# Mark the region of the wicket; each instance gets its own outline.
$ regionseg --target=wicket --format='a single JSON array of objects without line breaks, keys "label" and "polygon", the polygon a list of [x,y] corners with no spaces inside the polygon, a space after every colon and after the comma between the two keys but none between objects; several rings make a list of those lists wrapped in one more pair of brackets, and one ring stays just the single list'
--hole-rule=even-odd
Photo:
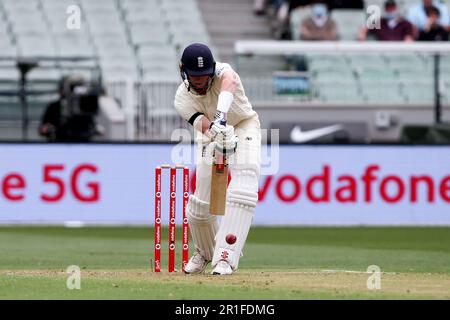
[{"label": "wicket", "polygon": [[168,237],[169,249],[169,257],[168,272],[175,272],[175,236],[176,200],[176,174],[178,169],[182,169],[183,175],[183,211],[182,234],[182,272],[188,262],[189,246],[188,223],[186,212],[186,208],[189,196],[189,168],[181,165],[163,165],[155,168],[155,212],[154,235],[154,272],[161,272],[161,189],[162,191],[161,183],[162,169],[170,169],[170,186],[169,209],[169,233]]}]

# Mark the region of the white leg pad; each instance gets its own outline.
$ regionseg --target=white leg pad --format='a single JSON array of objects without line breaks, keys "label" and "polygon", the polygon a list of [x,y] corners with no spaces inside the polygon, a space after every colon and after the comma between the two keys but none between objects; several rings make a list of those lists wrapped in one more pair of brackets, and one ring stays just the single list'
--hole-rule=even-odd
[{"label": "white leg pad", "polygon": [[[244,170],[233,171],[232,179],[228,190],[226,211],[221,221],[220,227],[216,237],[216,245],[212,262],[213,267],[221,260],[227,260],[233,270],[236,270],[242,253],[253,218],[258,196],[258,173],[254,170]],[[234,235],[236,239],[234,243],[227,242],[227,235]]]},{"label": "white leg pad", "polygon": [[218,228],[216,216],[209,214],[209,203],[199,199],[193,195],[191,195],[188,202],[187,208],[186,208],[190,232],[195,246],[200,253],[206,260],[211,261],[213,256],[215,243],[215,238]]}]

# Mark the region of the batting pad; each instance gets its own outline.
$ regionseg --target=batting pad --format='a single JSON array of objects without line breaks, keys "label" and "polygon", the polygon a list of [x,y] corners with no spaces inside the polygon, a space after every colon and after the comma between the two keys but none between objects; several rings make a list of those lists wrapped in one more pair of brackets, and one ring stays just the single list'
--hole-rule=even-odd
[{"label": "batting pad", "polygon": [[[213,267],[217,264],[219,260],[227,260],[231,267],[236,271],[242,253],[253,218],[258,196],[257,190],[258,180],[258,174],[253,170],[237,170],[233,172],[233,176],[228,190],[226,211],[221,221],[219,229],[216,238],[216,245],[212,262]],[[227,243],[227,239],[230,235],[235,236],[235,243]]]},{"label": "batting pad", "polygon": [[186,209],[189,226],[193,241],[196,248],[206,260],[211,261],[213,256],[215,243],[214,239],[218,229],[218,224],[216,220],[216,216],[209,214],[209,203],[199,199],[193,195],[191,195]]}]

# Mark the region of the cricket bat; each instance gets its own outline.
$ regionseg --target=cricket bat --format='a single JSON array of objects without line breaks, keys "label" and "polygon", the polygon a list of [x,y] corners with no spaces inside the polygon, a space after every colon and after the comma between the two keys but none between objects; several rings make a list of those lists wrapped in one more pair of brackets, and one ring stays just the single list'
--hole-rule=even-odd
[{"label": "cricket bat", "polygon": [[[228,181],[228,169],[227,158],[222,154],[216,152],[212,166],[210,201],[210,213],[216,215],[225,215],[226,200]],[[226,124],[226,114],[224,114],[224,124]]]},{"label": "cricket bat", "polygon": [[210,213],[216,215],[225,215],[226,200],[228,179],[228,166],[226,162],[226,157],[222,155],[217,155],[214,162],[212,166],[211,186],[210,207]]}]

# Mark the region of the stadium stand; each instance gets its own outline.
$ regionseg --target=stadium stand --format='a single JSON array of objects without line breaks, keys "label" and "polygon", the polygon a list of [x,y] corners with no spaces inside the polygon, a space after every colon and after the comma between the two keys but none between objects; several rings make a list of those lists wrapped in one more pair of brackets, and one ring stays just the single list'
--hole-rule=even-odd
[{"label": "stadium stand", "polygon": [[[299,56],[234,56],[234,43],[238,40],[263,40],[272,38],[270,15],[256,17],[253,13],[253,0],[233,0],[225,2],[217,0],[12,0],[0,0],[0,92],[18,89],[19,73],[15,65],[15,58],[42,56],[61,59],[94,57],[92,60],[59,61],[57,65],[46,62],[29,72],[30,87],[45,90],[55,88],[59,77],[70,72],[80,72],[90,77],[94,68],[99,67],[106,86],[122,104],[124,112],[138,120],[130,119],[129,123],[138,122],[137,131],[144,127],[143,138],[167,137],[172,127],[181,125],[172,105],[174,91],[179,83],[178,61],[181,51],[190,42],[204,42],[212,47],[217,60],[231,63],[239,72],[246,85],[246,90],[251,100],[256,103],[316,103],[323,104],[338,103],[362,106],[366,103],[387,107],[403,105],[430,105],[434,102],[433,81],[433,56],[421,53],[381,54],[368,55],[356,53],[334,54],[306,54]],[[365,22],[365,10],[371,5],[383,6],[384,0],[364,0],[365,9],[333,9],[332,15],[337,24],[340,42],[357,40],[358,31]],[[278,85],[286,85],[279,76],[280,72],[296,72],[300,81],[305,76],[311,91],[307,94],[280,94]],[[19,98],[0,94],[0,122],[21,119]],[[442,103],[449,103],[450,73],[450,56],[442,56],[440,63]],[[290,15],[290,28],[293,40],[297,41],[300,22],[310,13],[307,7],[294,9]],[[30,97],[30,119],[37,121],[44,105],[52,95]],[[66,11],[71,4],[81,8],[81,29],[73,30],[67,28],[67,18],[74,12]],[[400,10],[405,16],[413,1],[397,0]],[[450,5],[450,0],[445,0],[446,5]]]},{"label": "stadium stand", "polygon": [[196,0],[201,11],[204,22],[214,48],[217,48],[218,55],[222,61],[233,63],[233,45],[236,40],[257,39],[261,40],[272,38],[270,28],[265,18],[257,17],[253,16],[253,1],[249,0],[229,0],[225,1],[219,0]]},{"label": "stadium stand", "polygon": [[[151,0],[102,0],[96,1],[80,0],[0,0],[0,7],[0,90],[17,89],[20,75],[16,68],[14,59],[32,58],[48,58],[63,59],[52,65],[41,62],[38,68],[33,69],[28,76],[31,86],[45,82],[54,90],[61,76],[70,72],[83,73],[88,78],[92,76],[89,69],[97,66],[101,69],[103,80],[107,83],[127,79],[134,82],[159,80],[163,79],[178,80],[178,56],[186,44],[195,41],[203,42],[209,44],[210,41],[199,10],[195,0],[175,0],[171,1]],[[0,120],[17,120],[21,118],[21,109],[17,97],[2,95],[0,99]],[[31,120],[37,122],[47,101],[51,97],[31,97],[29,116]],[[75,4],[80,10],[81,24],[79,29],[69,29],[67,25],[69,16],[77,12],[71,10]],[[94,61],[65,61],[73,57],[82,58],[95,57]],[[34,106],[35,100],[43,100],[39,103]]]},{"label": "stadium stand", "polygon": [[[0,42],[3,54],[8,53],[12,56],[44,56],[48,57],[89,56],[98,56],[101,68],[105,79],[123,78],[127,76],[137,80],[142,76],[167,74],[176,75],[178,55],[185,45],[193,41],[210,42],[196,1],[192,0],[181,1],[139,0],[102,0],[98,1],[78,0],[73,1],[61,0],[1,0],[0,5],[0,13],[3,18],[0,25],[0,33],[5,35]],[[81,10],[81,27],[78,31],[66,28],[68,16],[67,8],[71,5],[77,5]],[[161,68],[156,68],[149,60],[154,60]],[[17,46],[17,53],[13,48]]]}]

